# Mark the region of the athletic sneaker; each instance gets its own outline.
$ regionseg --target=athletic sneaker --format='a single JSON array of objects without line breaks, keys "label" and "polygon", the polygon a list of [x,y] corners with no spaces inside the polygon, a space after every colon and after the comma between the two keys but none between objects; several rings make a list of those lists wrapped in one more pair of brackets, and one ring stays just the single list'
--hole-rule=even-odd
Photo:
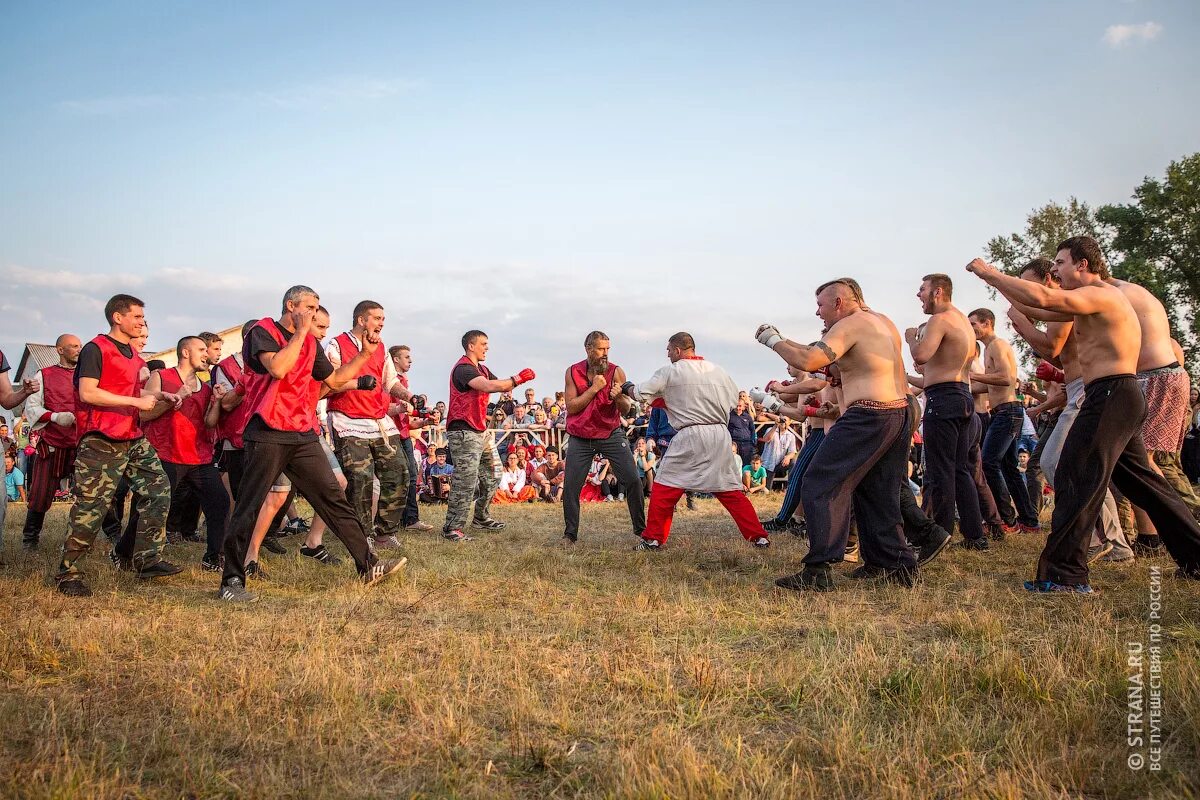
[{"label": "athletic sneaker", "polygon": [[133,571],[132,559],[121,555],[114,548],[109,550],[109,557],[114,567],[121,571]]},{"label": "athletic sneaker", "polygon": [[409,525],[405,526],[405,530],[418,531],[424,532],[433,530],[433,526],[422,521],[418,521]]},{"label": "athletic sneaker", "polygon": [[301,546],[299,551],[302,556],[311,558],[325,565],[334,566],[341,564],[341,559],[337,558],[327,551],[323,544],[314,548],[310,548],[305,546]]},{"label": "athletic sneaker", "polygon": [[857,543],[853,546],[845,550],[843,558],[843,561],[850,563],[857,563],[859,560],[859,547]]},{"label": "athletic sneaker", "polygon": [[774,518],[763,520],[759,520],[765,530],[771,533],[780,533],[788,531],[792,528],[788,522],[782,523],[779,522]]},{"label": "athletic sneaker", "polygon": [[917,561],[918,567],[927,563],[936,557],[947,547],[951,540],[951,535],[939,526],[934,526],[931,530],[932,534],[929,539],[917,549]]},{"label": "athletic sneaker", "polygon": [[454,542],[461,542],[472,541],[473,537],[468,536],[459,529],[448,531],[443,531],[442,536],[446,540]]},{"label": "athletic sneaker", "polygon": [[985,537],[981,537],[977,539],[964,539],[957,544],[967,550],[986,551],[990,549],[987,538]]},{"label": "athletic sneaker", "polygon": [[[1131,543],[1131,548],[1137,556],[1144,557],[1153,557],[1166,553],[1165,548],[1156,534],[1154,537],[1146,537],[1140,536]],[[1146,542],[1145,539],[1152,539]]]},{"label": "athletic sneaker", "polygon": [[192,532],[182,536],[183,541],[190,543],[203,543],[206,539],[197,532]]},{"label": "athletic sneaker", "polygon": [[623,493],[618,493],[617,500],[620,501],[625,501],[627,496]]},{"label": "athletic sneaker", "polygon": [[661,543],[656,540],[642,537],[639,536],[639,543],[634,548],[635,551],[651,551],[655,552],[659,551],[662,547]]},{"label": "athletic sneaker", "polygon": [[1070,593],[1091,595],[1099,593],[1088,584],[1082,584],[1068,585],[1060,584],[1050,581],[1025,581],[1024,586],[1025,590],[1034,593]]},{"label": "athletic sneaker", "polygon": [[1040,534],[1041,530],[1040,525],[1028,525],[1020,522],[1017,527],[1019,532],[1023,534]]},{"label": "athletic sneaker", "polygon": [[223,556],[206,553],[201,560],[201,570],[211,572],[219,572],[223,571]]},{"label": "athletic sneaker", "polygon": [[244,572],[247,578],[253,578],[261,580],[269,580],[269,576],[266,570],[259,562],[255,560],[246,564],[244,568]]},{"label": "athletic sneaker", "polygon": [[217,596],[219,600],[229,602],[240,603],[253,602],[257,600],[256,596],[248,592],[240,579],[235,577],[224,583],[218,589]]},{"label": "athletic sneaker", "polygon": [[394,548],[402,548],[402,543],[393,535],[391,536],[375,536],[374,543],[377,548],[391,549]]},{"label": "athletic sneaker", "polygon": [[88,597],[92,595],[92,591],[85,581],[80,577],[71,577],[57,582],[57,591],[60,593],[70,597]]},{"label": "athletic sneaker", "polygon": [[288,520],[283,529],[288,536],[296,533],[305,533],[309,531],[311,527],[309,521],[300,517],[296,517]]},{"label": "athletic sneaker", "polygon": [[402,557],[394,560],[381,560],[377,562],[367,571],[360,574],[360,578],[366,586],[371,586],[392,575],[399,571],[406,564],[407,559]]},{"label": "athletic sneaker", "polygon": [[283,555],[287,553],[286,548],[278,542],[278,537],[268,536],[263,539],[262,546],[263,548],[274,554]]},{"label": "athletic sneaker", "polygon": [[912,589],[918,581],[918,574],[915,569],[897,568],[891,569],[865,563],[848,574],[851,579],[863,581],[881,581],[894,583]]},{"label": "athletic sneaker", "polygon": [[797,521],[793,519],[790,519],[787,524],[788,530],[794,535],[800,537],[807,537],[807,532],[806,521],[804,520]]},{"label": "athletic sneaker", "polygon": [[177,531],[167,530],[166,533],[166,544],[179,544],[184,539],[181,533]]},{"label": "athletic sneaker", "polygon": [[775,580],[775,585],[781,588],[797,591],[812,591],[825,592],[834,590],[832,570],[828,564],[815,565],[808,565],[801,571],[789,576],[782,577]]},{"label": "athletic sneaker", "polygon": [[769,538],[765,537],[760,537],[752,540],[752,545],[757,548],[767,548],[770,546],[770,542]]},{"label": "athletic sneaker", "polygon": [[161,559],[151,564],[142,567],[137,570],[137,578],[142,579],[151,579],[173,575],[177,574],[183,571],[182,567],[167,561]]},{"label": "athletic sneaker", "polygon": [[1107,541],[1095,546],[1089,547],[1087,558],[1087,562],[1089,565],[1104,556],[1110,553],[1114,549],[1114,545]]},{"label": "athletic sneaker", "polygon": [[498,531],[503,529],[506,527],[506,523],[490,518],[482,520],[474,519],[472,522],[472,527],[487,530]]}]

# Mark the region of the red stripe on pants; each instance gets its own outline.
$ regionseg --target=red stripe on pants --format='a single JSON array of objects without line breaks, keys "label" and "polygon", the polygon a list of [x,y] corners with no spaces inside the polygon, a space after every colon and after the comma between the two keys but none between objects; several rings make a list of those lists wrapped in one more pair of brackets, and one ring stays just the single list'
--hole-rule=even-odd
[{"label": "red stripe on pants", "polygon": [[[643,538],[655,540],[661,544],[666,542],[670,532],[675,506],[685,490],[665,485],[656,481],[651,492],[646,527],[642,534]],[[762,537],[767,537],[767,533],[758,519],[753,506],[745,494],[739,490],[713,493],[733,519],[745,539],[752,540]]]},{"label": "red stripe on pants", "polygon": [[45,513],[52,505],[55,493],[62,479],[70,476],[73,471],[77,448],[56,448],[52,451],[40,441],[35,456],[27,489],[28,506],[30,510]]}]

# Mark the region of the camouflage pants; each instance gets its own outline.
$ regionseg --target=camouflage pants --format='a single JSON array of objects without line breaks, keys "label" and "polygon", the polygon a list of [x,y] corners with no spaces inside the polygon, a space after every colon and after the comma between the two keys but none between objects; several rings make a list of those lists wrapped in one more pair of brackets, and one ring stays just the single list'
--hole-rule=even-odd
[{"label": "camouflage pants", "polygon": [[77,498],[70,511],[68,532],[56,578],[60,580],[79,573],[77,563],[91,548],[102,527],[103,520],[111,505],[121,476],[126,478],[136,499],[136,509],[139,515],[133,557],[134,566],[139,569],[157,562],[165,539],[165,519],[170,502],[170,485],[155,451],[145,438],[127,442],[115,442],[93,434],[80,442],[76,459],[74,478]]},{"label": "camouflage pants", "polygon": [[[408,466],[399,435],[385,438],[338,437],[337,457],[347,483],[345,491],[347,499],[363,526],[363,530],[378,536],[392,536],[400,531],[408,490]],[[373,524],[371,517],[373,494],[373,482],[377,477],[380,485],[378,505]]]},{"label": "camouflage pants", "polygon": [[449,431],[447,435],[448,446],[454,467],[444,531],[459,530],[465,528],[472,501],[474,498],[474,519],[481,521],[488,519],[491,500],[499,483],[501,466],[491,432],[461,431]]},{"label": "camouflage pants", "polygon": [[1179,453],[1171,451],[1151,451],[1149,454],[1154,463],[1159,467],[1168,483],[1175,489],[1194,516],[1200,511],[1200,500],[1197,496],[1189,480],[1182,470]]}]

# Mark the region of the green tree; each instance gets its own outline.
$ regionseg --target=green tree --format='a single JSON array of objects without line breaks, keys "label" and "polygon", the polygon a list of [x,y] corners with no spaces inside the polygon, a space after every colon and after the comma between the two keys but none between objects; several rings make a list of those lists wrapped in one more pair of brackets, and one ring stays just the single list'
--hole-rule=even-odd
[{"label": "green tree", "polygon": [[1195,313],[1200,304],[1200,152],[1170,163],[1163,179],[1147,177],[1134,192],[1134,203],[1102,206],[1097,213],[1097,220],[1110,234],[1110,259],[1114,275],[1142,284],[1162,300],[1171,318],[1173,333],[1192,357],[1196,354],[1200,340],[1200,317]]}]

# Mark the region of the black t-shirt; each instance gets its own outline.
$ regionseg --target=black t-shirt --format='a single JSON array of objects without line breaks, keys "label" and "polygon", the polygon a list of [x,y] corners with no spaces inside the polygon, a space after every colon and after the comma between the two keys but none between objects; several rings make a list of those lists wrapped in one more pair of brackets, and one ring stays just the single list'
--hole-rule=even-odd
[{"label": "black t-shirt", "polygon": [[[456,390],[460,392],[475,391],[470,388],[470,381],[477,377],[485,375],[485,367],[474,365],[470,363],[456,365],[452,372],[451,382]],[[448,421],[446,427],[446,431],[471,431],[476,430],[466,420],[457,419]]]},{"label": "black t-shirt", "polygon": [[[316,431],[281,431],[271,428],[265,424],[259,415],[254,414],[247,424],[242,437],[248,440],[281,444],[294,444],[317,440]],[[258,357],[263,353],[277,353],[283,348],[268,331],[256,326],[251,332],[243,347],[245,369],[260,375],[269,374]],[[321,383],[335,371],[318,342],[316,346],[316,356],[311,372],[312,378]],[[286,343],[291,339],[292,333],[279,324],[277,320],[272,322]],[[315,420],[316,411],[314,407],[313,414]]]}]

